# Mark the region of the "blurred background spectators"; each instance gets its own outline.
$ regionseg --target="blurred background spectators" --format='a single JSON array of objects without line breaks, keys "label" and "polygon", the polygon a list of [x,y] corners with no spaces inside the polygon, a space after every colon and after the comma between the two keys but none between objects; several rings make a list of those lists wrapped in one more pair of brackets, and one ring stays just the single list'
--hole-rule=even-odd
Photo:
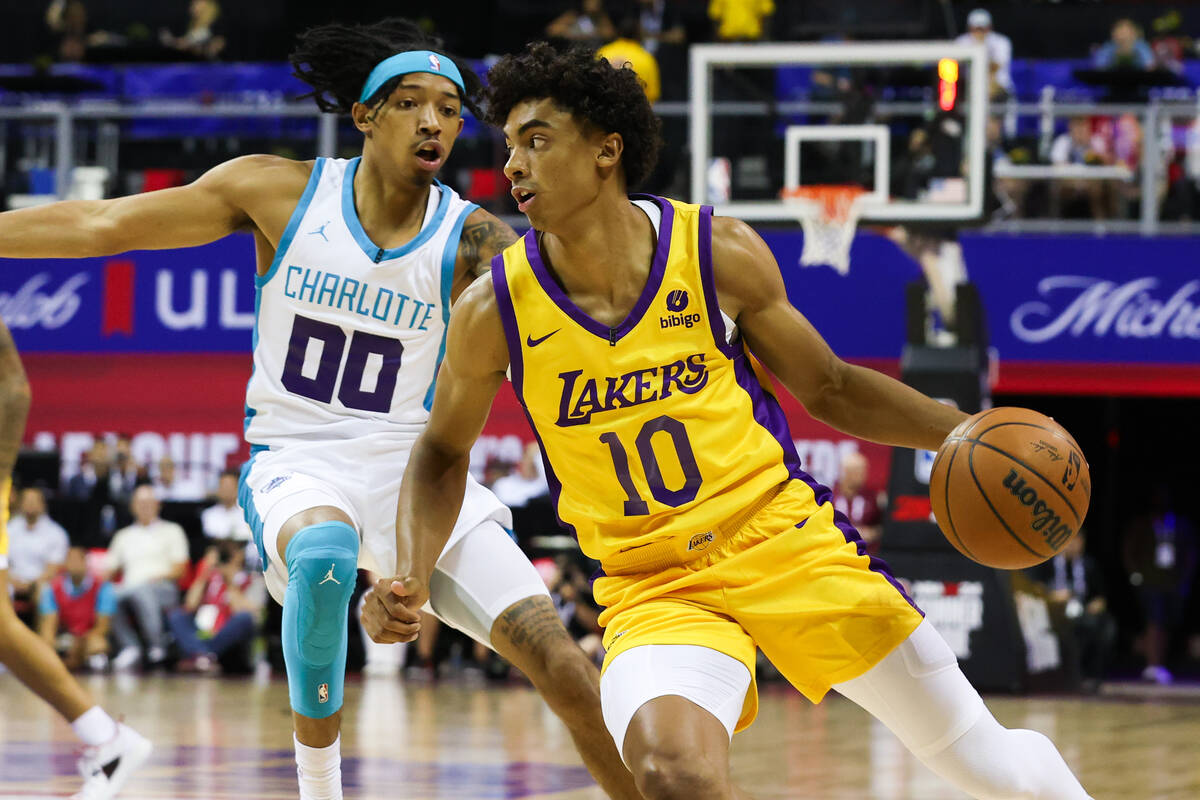
[{"label": "blurred background spectators", "polygon": [[1035,577],[1048,589],[1050,600],[1060,605],[1069,625],[1071,637],[1070,669],[1074,677],[1088,693],[1096,691],[1106,676],[1117,634],[1116,622],[1108,611],[1103,570],[1097,560],[1086,552],[1087,534],[1081,530],[1068,544],[1064,551],[1033,571]]},{"label": "blurred background spectators", "polygon": [[120,669],[132,667],[145,658],[150,665],[160,664],[167,657],[164,614],[178,603],[178,583],[189,563],[187,538],[180,525],[160,519],[161,504],[153,487],[143,485],[134,490],[131,505],[135,523],[116,532],[107,552],[105,567],[109,580],[119,573],[121,578],[117,593],[118,608],[114,623],[114,630],[120,649],[114,659],[114,667]]},{"label": "blurred background spectators", "polygon": [[1011,72],[1012,42],[1008,37],[993,30],[991,14],[985,9],[977,8],[969,13],[966,20],[967,32],[958,36],[956,40],[960,43],[982,43],[988,52],[989,66],[989,86],[992,99],[999,100],[1011,95],[1014,90]]},{"label": "blurred background spectators", "polygon": [[47,515],[45,498],[42,489],[35,487],[26,487],[18,493],[15,513],[11,515],[7,527],[9,540],[8,551],[8,578],[12,594],[13,605],[19,617],[31,625],[34,619],[38,596],[63,567],[69,543],[65,529]]},{"label": "blurred background spectators", "polygon": [[168,621],[181,660],[178,666],[180,670],[209,673],[221,668],[226,672],[252,672],[251,647],[265,599],[265,588],[259,575],[246,569],[244,547],[234,540],[225,540],[210,548],[199,564],[181,605],[168,613]]},{"label": "blurred background spectators", "polygon": [[93,671],[102,671],[108,666],[110,649],[108,638],[117,604],[114,586],[88,567],[86,548],[73,546],[68,549],[64,570],[53,579],[41,596],[38,629],[43,639],[60,653],[69,669],[76,670],[85,665]]}]

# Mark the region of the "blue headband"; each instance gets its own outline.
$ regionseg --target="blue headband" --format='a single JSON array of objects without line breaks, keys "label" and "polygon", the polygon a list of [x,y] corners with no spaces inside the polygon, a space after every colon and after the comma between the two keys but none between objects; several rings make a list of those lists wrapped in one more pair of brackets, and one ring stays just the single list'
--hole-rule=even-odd
[{"label": "blue headband", "polygon": [[452,81],[466,94],[466,90],[460,71],[450,58],[427,50],[401,52],[384,60],[374,67],[367,79],[362,90],[359,102],[365,103],[389,80],[397,76],[418,72],[428,73],[442,76]]}]

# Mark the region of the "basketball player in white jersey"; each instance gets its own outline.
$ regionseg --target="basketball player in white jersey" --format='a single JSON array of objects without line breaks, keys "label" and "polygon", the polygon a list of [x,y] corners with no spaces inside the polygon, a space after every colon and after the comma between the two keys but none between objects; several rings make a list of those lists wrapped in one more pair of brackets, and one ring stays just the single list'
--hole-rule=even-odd
[{"label": "basketball player in white jersey", "polygon": [[[479,79],[406,21],[394,20],[367,26],[326,25],[303,34],[291,62],[323,110],[350,113],[365,139],[361,159],[300,161],[265,155],[238,158],[216,167],[188,186],[107,201],[71,202],[0,214],[0,257],[97,257],[133,249],[187,248],[247,229],[255,236],[258,263],[253,368],[247,392],[245,428],[252,455],[241,476],[240,499],[260,550],[269,591],[283,606],[283,636],[302,800],[341,798],[339,735],[349,602],[358,566],[394,575],[397,494],[410,449],[428,418],[451,302],[515,236],[511,229],[433,178],[447,157],[480,88]],[[497,651],[525,672],[569,729],[591,773],[612,797],[639,797],[599,713],[598,672],[565,632],[539,575],[508,535],[509,512],[489,491],[471,482],[451,539],[438,562],[428,607],[435,615]],[[414,639],[420,623],[415,611],[392,628],[395,639]]]}]

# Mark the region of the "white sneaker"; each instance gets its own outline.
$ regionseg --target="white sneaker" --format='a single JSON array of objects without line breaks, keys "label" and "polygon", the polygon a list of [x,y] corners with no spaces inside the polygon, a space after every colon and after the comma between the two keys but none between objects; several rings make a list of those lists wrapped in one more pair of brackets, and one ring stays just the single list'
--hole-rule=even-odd
[{"label": "white sneaker", "polygon": [[118,723],[116,735],[110,741],[96,747],[86,747],[77,767],[84,778],[84,783],[79,792],[72,796],[71,800],[110,800],[115,797],[134,771],[146,761],[152,750],[151,742],[123,723]]},{"label": "white sneaker", "polygon": [[88,657],[87,662],[89,669],[94,672],[103,672],[108,668],[109,662],[109,658],[107,654],[103,653],[97,653]]},{"label": "white sneaker", "polygon": [[125,670],[134,667],[141,660],[141,652],[139,648],[135,646],[128,646],[119,651],[117,655],[112,660],[112,665],[115,670]]},{"label": "white sneaker", "polygon": [[160,646],[154,646],[148,649],[147,658],[148,662],[152,665],[157,665],[166,660],[166,649]]}]

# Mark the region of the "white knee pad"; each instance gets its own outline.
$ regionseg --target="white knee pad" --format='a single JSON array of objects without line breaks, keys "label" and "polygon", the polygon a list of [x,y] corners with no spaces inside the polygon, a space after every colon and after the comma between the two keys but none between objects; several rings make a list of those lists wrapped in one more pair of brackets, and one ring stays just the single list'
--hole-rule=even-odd
[{"label": "white knee pad", "polygon": [[862,707],[886,725],[919,758],[925,758],[946,748],[971,727],[985,710],[982,699],[962,674],[953,651],[927,619],[900,645],[870,670],[859,677],[834,686],[838,692]]}]

